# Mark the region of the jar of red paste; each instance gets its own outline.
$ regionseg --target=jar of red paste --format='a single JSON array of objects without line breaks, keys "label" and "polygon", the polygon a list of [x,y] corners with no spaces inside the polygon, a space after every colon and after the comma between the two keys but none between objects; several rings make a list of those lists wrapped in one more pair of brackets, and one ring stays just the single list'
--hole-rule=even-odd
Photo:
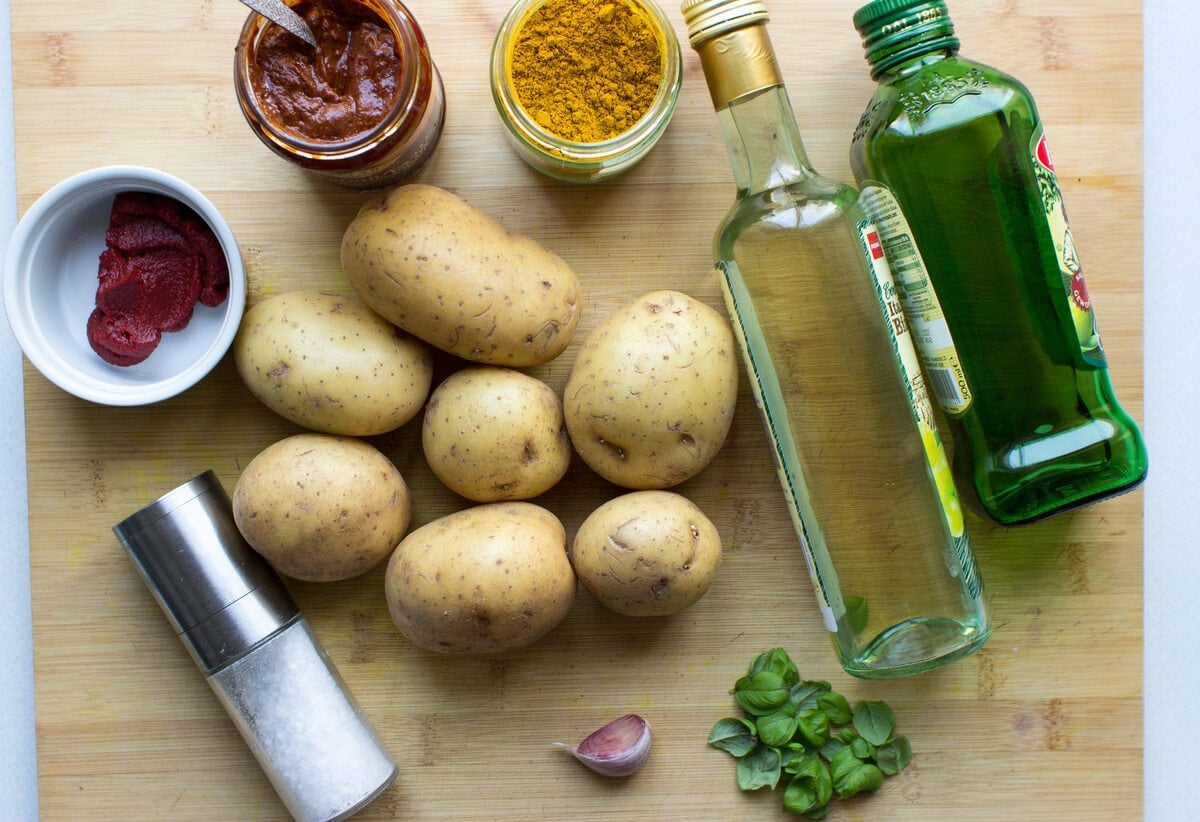
[{"label": "jar of red paste", "polygon": [[430,157],[441,135],[445,112],[443,85],[422,32],[406,6],[394,0],[286,0],[307,21],[319,44],[316,49],[254,12],[245,22],[235,53],[235,86],[240,106],[253,131],[273,152],[332,182],[357,189],[391,185],[414,175]]}]

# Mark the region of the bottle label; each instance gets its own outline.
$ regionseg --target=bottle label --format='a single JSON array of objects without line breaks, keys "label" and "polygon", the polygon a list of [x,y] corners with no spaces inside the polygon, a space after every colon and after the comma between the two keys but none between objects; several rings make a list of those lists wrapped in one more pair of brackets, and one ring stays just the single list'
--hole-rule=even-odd
[{"label": "bottle label", "polygon": [[860,201],[867,216],[877,227],[882,238],[883,248],[913,339],[920,354],[925,374],[939,404],[946,413],[955,416],[963,414],[971,406],[972,394],[963,370],[949,327],[908,223],[891,191],[879,184],[866,184],[860,194]]},{"label": "bottle label", "polygon": [[889,267],[881,232],[872,221],[863,220],[858,223],[860,240],[874,276],[877,297],[880,308],[890,327],[897,360],[908,388],[910,403],[924,446],[925,455],[937,488],[943,514],[952,538],[951,553],[946,556],[946,564],[953,576],[962,575],[964,584],[972,596],[978,596],[982,589],[965,528],[964,514],[941,438],[936,426],[931,405],[901,301]]},{"label": "bottle label", "polygon": [[1095,318],[1070,228],[1055,170],[1049,154],[1043,129],[1039,123],[1030,142],[1034,163],[1033,167],[1038,189],[1057,256],[1070,314],[1084,361],[1102,368],[1106,363]]}]

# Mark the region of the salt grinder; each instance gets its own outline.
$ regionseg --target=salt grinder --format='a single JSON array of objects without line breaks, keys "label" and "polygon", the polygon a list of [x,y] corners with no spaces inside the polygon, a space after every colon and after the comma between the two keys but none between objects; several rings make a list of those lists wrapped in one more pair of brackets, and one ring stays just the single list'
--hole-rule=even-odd
[{"label": "salt grinder", "polygon": [[152,593],[292,815],[302,822],[345,819],[367,805],[393,782],[399,771],[273,569],[244,541],[234,522],[230,500],[213,471],[207,471],[168,493],[113,527]]}]

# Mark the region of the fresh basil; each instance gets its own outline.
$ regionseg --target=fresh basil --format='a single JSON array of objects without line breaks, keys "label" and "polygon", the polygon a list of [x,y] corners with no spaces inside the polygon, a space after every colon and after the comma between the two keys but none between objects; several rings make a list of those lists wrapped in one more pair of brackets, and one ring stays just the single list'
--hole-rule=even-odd
[{"label": "fresh basil", "polygon": [[911,745],[905,736],[897,736],[877,748],[876,763],[882,772],[886,775],[895,775],[905,768],[910,762],[912,757]]},{"label": "fresh basil", "polygon": [[782,648],[776,648],[756,656],[746,674],[737,680],[731,694],[747,716],[722,718],[711,728],[708,743],[735,756],[737,783],[741,790],[775,789],[783,780],[783,810],[812,819],[825,819],[834,793],[843,799],[881,787],[884,777],[901,772],[912,760],[912,749],[907,737],[895,736],[895,717],[890,707],[882,701],[859,701],[854,707],[827,682],[803,680],[797,667]]},{"label": "fresh basil", "polygon": [[854,754],[852,747],[847,747],[838,752],[830,764],[833,788],[843,800],[860,792],[877,790],[881,785],[883,777],[881,770],[874,764],[861,759]]},{"label": "fresh basil", "polygon": [[758,738],[765,744],[774,747],[782,747],[790,742],[797,729],[797,718],[784,709],[769,714],[760,716],[756,722]]},{"label": "fresh basil", "polygon": [[852,712],[848,701],[842,694],[830,691],[817,694],[817,708],[825,714],[830,724],[839,725],[851,722]]},{"label": "fresh basil", "polygon": [[760,744],[749,753],[737,761],[737,779],[740,790],[751,791],[766,787],[774,789],[778,783],[781,775],[781,761],[779,752],[770,746]]},{"label": "fresh basil", "polygon": [[829,769],[816,754],[809,754],[802,761],[786,786],[782,802],[784,810],[793,813],[805,815],[815,819],[824,818],[828,810],[828,803],[832,797],[833,787],[832,779]]},{"label": "fresh basil", "polygon": [[710,733],[708,743],[739,758],[750,752],[757,744],[756,727],[754,723],[742,718],[725,718],[717,722]]},{"label": "fresh basil", "polygon": [[743,710],[754,716],[766,715],[773,712],[788,701],[789,689],[784,683],[782,674],[771,670],[761,670],[738,679],[733,692],[736,700]]},{"label": "fresh basil", "polygon": [[874,758],[876,753],[876,747],[862,737],[858,737],[848,746],[857,758],[865,760]]},{"label": "fresh basil", "polygon": [[894,713],[886,703],[875,701],[865,701],[857,704],[853,713],[853,726],[863,738],[875,745],[881,745],[888,741],[894,733],[895,725]]},{"label": "fresh basil", "polygon": [[775,648],[756,657],[749,669],[750,676],[765,670],[779,674],[785,686],[790,687],[801,681],[798,668],[783,648]]},{"label": "fresh basil", "polygon": [[811,753],[803,744],[797,743],[789,743],[779,749],[781,760],[781,768],[786,774],[794,775]]},{"label": "fresh basil", "polygon": [[829,741],[830,729],[828,717],[822,712],[814,707],[803,711],[796,717],[796,728],[807,744],[813,748],[819,748]]},{"label": "fresh basil", "polygon": [[801,711],[818,707],[820,694],[831,692],[831,685],[826,682],[802,681],[793,685],[789,691],[788,700],[794,707],[797,714]]}]

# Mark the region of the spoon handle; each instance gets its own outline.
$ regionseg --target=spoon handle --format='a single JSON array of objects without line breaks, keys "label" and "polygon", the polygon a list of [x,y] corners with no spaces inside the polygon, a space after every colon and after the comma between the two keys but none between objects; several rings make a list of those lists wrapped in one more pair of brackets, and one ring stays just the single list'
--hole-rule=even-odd
[{"label": "spoon handle", "polygon": [[305,20],[281,0],[240,0],[248,7],[262,15],[315,48],[317,45],[315,37]]}]

